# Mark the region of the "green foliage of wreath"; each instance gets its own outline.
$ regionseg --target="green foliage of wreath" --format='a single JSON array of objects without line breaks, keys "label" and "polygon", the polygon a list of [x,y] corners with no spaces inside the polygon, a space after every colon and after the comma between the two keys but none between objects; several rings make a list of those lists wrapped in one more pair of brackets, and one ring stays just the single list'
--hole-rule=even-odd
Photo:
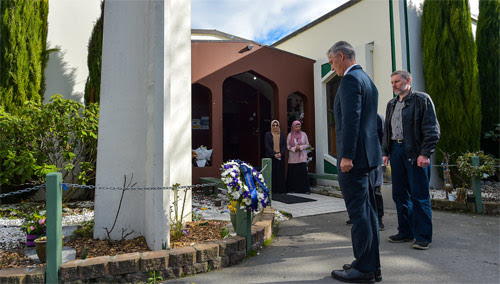
[{"label": "green foliage of wreath", "polygon": [[[494,159],[490,156],[486,155],[483,151],[479,151],[475,152],[468,152],[462,155],[457,158],[457,162],[458,168],[460,173],[468,177],[473,177],[481,179],[489,176],[494,174],[494,170],[495,164]],[[479,166],[472,166],[472,156],[479,156]]]}]

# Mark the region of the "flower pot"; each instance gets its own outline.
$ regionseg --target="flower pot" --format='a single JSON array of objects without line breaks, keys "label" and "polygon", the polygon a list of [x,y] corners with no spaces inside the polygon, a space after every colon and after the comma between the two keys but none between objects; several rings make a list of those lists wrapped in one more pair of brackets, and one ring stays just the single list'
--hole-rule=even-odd
[{"label": "flower pot", "polygon": [[35,249],[38,257],[41,263],[45,263],[46,261],[46,240],[40,241],[42,240],[37,240],[35,243]]},{"label": "flower pot", "polygon": [[26,246],[29,247],[33,247],[35,246],[35,242],[34,242],[39,236],[40,235],[31,234],[27,234],[26,237]]}]

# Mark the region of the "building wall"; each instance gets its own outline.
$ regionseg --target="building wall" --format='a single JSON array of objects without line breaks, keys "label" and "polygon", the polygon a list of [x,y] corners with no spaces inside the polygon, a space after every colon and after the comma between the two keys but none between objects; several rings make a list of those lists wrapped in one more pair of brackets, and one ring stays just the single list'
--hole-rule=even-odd
[{"label": "building wall", "polygon": [[266,79],[275,88],[274,92],[274,117],[280,120],[282,133],[287,133],[287,109],[287,96],[295,92],[299,92],[304,95],[306,100],[304,125],[303,129],[308,134],[310,142],[314,146],[314,106],[313,83],[313,60],[278,50],[274,48],[263,46],[254,46],[251,50],[247,50],[248,42],[192,42],[192,84],[198,83],[209,89],[212,95],[212,115],[211,122],[213,150],[212,159],[212,166],[201,168],[193,168],[193,183],[197,183],[199,177],[220,175],[219,167],[222,162],[223,140],[222,118],[223,112],[222,106],[223,83],[227,78],[244,72],[251,71]]},{"label": "building wall", "polygon": [[[342,40],[348,42],[355,48],[357,61],[370,76],[379,90],[379,98],[378,113],[385,114],[386,104],[393,96],[390,80],[390,75],[392,71],[390,15],[389,1],[374,1],[364,0],[347,7],[329,18],[303,31],[283,42],[278,43],[275,47],[316,60],[314,72],[316,127],[316,168],[318,172],[324,173],[325,162],[332,164],[336,164],[336,159],[328,154],[327,122],[326,99],[326,84],[335,74],[331,71],[326,75],[321,70],[322,65],[328,64],[326,52],[335,42]],[[403,53],[401,39],[405,34],[400,30],[405,28],[400,23],[401,15],[400,11],[402,2],[393,0],[394,34],[396,65],[397,70],[403,68]]]},{"label": "building wall", "polygon": [[46,102],[53,94],[58,93],[62,95],[66,98],[71,98],[83,102],[83,96],[86,80],[88,75],[87,60],[87,47],[93,26],[100,14],[100,4],[101,0],[50,0],[49,3],[47,49],[58,48],[59,52],[51,52],[45,73],[46,77],[46,91],[44,95]]},{"label": "building wall", "polygon": [[[373,80],[379,91],[379,112],[385,113],[385,104],[392,96],[392,89],[390,83],[390,73],[392,72],[390,26],[388,1],[375,1],[363,0],[342,11],[335,15],[288,40],[275,46],[277,48],[281,49],[316,60],[326,59],[326,52],[336,41],[343,40],[349,42],[358,52],[357,56],[359,61],[363,61],[364,55],[359,52],[363,50],[366,44],[373,42]],[[396,52],[396,58],[401,58],[401,51],[400,47],[401,37],[400,28],[398,24],[399,18],[399,1],[394,1],[394,12]],[[398,69],[402,67],[402,60],[396,60],[396,64]],[[359,62],[362,67],[366,69],[364,62]]]}]

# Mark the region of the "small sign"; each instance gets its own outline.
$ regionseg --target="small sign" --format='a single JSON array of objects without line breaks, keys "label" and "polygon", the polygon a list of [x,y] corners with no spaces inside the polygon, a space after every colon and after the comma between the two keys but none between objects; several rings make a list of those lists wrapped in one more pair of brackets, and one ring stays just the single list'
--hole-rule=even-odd
[{"label": "small sign", "polygon": [[192,119],[192,129],[200,129],[200,119]]},{"label": "small sign", "polygon": [[201,118],[200,125],[199,129],[206,130],[210,129],[209,128],[209,117],[207,116],[202,116]]}]

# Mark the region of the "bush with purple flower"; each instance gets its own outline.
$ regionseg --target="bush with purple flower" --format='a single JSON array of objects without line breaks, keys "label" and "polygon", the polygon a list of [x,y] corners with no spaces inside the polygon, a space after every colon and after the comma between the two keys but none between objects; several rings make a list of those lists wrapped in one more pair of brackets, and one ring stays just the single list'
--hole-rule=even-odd
[{"label": "bush with purple flower", "polygon": [[34,212],[31,214],[26,214],[25,216],[25,220],[22,226],[25,230],[27,234],[36,235],[45,235],[46,229],[46,217],[44,213],[42,212]]}]

